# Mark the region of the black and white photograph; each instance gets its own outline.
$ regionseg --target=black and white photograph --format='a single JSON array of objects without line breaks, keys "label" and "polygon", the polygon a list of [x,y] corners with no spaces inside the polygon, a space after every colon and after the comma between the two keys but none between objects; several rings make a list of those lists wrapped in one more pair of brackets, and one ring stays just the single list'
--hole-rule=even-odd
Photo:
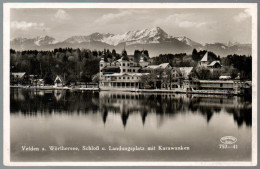
[{"label": "black and white photograph", "polygon": [[257,141],[256,143],[257,82],[257,4],[249,3],[204,4],[150,3],[21,3],[4,3],[4,10],[4,164],[10,166],[62,166],[66,165],[81,166],[177,166],[185,165],[206,166],[256,166]]}]

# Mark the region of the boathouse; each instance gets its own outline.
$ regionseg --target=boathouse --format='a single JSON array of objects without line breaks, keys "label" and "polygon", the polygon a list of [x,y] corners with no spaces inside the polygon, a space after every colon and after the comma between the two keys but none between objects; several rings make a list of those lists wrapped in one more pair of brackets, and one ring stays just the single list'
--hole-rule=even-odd
[{"label": "boathouse", "polygon": [[57,87],[61,87],[65,85],[65,82],[63,78],[59,75],[57,75],[54,81],[54,86]]}]

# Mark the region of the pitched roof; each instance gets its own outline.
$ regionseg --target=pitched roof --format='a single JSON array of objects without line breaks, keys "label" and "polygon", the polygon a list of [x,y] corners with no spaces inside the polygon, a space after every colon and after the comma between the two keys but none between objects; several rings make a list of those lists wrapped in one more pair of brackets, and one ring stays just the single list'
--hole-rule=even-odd
[{"label": "pitched roof", "polygon": [[179,69],[181,73],[184,78],[188,78],[188,77],[192,71],[193,69],[193,67],[179,67]]},{"label": "pitched roof", "polygon": [[169,64],[170,63],[163,63],[159,65],[160,67],[161,68],[165,69]]},{"label": "pitched roof", "polygon": [[179,67],[172,67],[172,70],[174,70],[179,74],[181,74],[181,69],[180,71]]},{"label": "pitched roof", "polygon": [[11,75],[13,75],[15,77],[21,78],[27,73],[25,72],[18,72],[14,73],[11,73]]},{"label": "pitched roof", "polygon": [[207,51],[201,60],[202,61],[208,61],[208,53]]},{"label": "pitched roof", "polygon": [[159,68],[159,65],[148,65],[148,66],[143,69],[155,69]]},{"label": "pitched roof", "polygon": [[222,65],[220,63],[220,61],[215,61],[211,62],[209,65],[206,66],[213,66],[218,63],[218,64]]},{"label": "pitched roof", "polygon": [[59,78],[61,82],[62,80],[63,82],[63,80],[62,76],[58,75],[57,75],[54,81],[55,83]]},{"label": "pitched roof", "polygon": [[147,69],[164,69],[170,64],[168,63],[163,63],[159,65],[149,65],[146,67],[145,68],[145,69],[149,68]]}]

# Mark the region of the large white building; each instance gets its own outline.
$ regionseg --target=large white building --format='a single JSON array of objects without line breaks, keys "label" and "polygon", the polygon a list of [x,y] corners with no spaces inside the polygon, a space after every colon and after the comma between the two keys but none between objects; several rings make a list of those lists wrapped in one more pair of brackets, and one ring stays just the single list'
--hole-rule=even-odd
[{"label": "large white building", "polygon": [[141,83],[140,82],[141,76],[142,76],[148,73],[141,73],[140,70],[145,67],[150,63],[144,60],[144,56],[142,55],[139,61],[137,62],[132,59],[126,58],[128,59],[123,59],[123,57],[119,59],[112,62],[106,62],[103,57],[102,59],[101,57],[100,66],[100,82],[99,86],[101,90],[108,90],[112,89],[123,90],[133,90],[140,87]]}]

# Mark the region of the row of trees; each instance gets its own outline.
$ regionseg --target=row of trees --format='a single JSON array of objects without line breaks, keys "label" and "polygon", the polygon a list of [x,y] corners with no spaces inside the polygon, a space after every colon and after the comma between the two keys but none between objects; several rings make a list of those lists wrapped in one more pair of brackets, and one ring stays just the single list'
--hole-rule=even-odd
[{"label": "row of trees", "polygon": [[[68,48],[63,49],[59,49],[55,49],[52,51],[42,51],[32,50],[19,52],[11,49],[10,52],[11,56],[10,61],[11,68],[10,72],[25,72],[30,75],[38,75],[39,77],[44,79],[46,84],[53,84],[54,80],[57,75],[62,75],[62,77],[65,77],[66,82],[70,82],[81,81],[90,82],[93,76],[99,72],[99,63],[101,56],[105,54],[107,57],[111,52],[107,50],[106,51],[98,51],[94,50],[94,51],[83,49],[84,50]],[[112,52],[119,55],[114,51]]]},{"label": "row of trees", "polygon": [[[129,56],[125,50],[118,54],[114,49],[111,51],[105,48],[103,51],[83,49],[59,48],[52,51],[40,51],[34,50],[20,51],[16,51],[12,49],[10,51],[11,72],[25,72],[31,75],[37,75],[45,80],[45,83],[52,85],[56,75],[62,75],[68,83],[78,81],[90,82],[99,71],[99,62],[101,57],[104,57],[106,61],[112,61],[121,58],[129,61]],[[236,77],[239,72],[242,79],[252,79],[252,57],[243,55],[229,55],[226,57],[221,58],[212,52],[208,52],[208,58],[210,61],[219,60],[223,66],[221,71],[213,73],[211,73],[206,69],[194,69],[200,79],[218,79],[219,76],[225,74],[231,75],[232,78]],[[162,54],[152,59],[152,64],[170,63],[173,67],[182,67],[189,66],[196,67],[198,63],[207,51],[197,51],[195,48],[190,56],[185,53],[175,54]],[[135,61],[139,61],[142,55],[146,61],[150,59],[148,51],[146,50],[141,51],[135,50],[133,57]]]}]

